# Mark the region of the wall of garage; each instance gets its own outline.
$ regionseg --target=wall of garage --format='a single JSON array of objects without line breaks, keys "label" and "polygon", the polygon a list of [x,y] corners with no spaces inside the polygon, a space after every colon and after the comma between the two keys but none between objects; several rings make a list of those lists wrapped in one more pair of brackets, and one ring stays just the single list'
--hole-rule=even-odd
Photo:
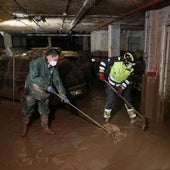
[{"label": "wall of garage", "polygon": [[[63,50],[67,50],[78,51],[86,50],[86,51],[90,49],[90,37],[89,35],[81,36],[56,36],[47,36],[35,36],[16,34],[6,34],[0,37],[0,48],[4,48],[8,47],[16,49],[18,48],[28,50],[35,47],[46,47],[48,46],[59,47]],[[50,39],[50,45],[49,42],[49,37]]]},{"label": "wall of garage", "polygon": [[[121,43],[118,45],[116,45],[120,52],[121,51],[128,50],[136,52],[137,51],[143,51],[144,49],[144,30],[137,31],[123,30],[125,31],[115,32],[121,35],[120,36],[114,37],[112,35],[109,31],[110,30],[102,30],[98,31],[93,31],[91,34],[91,52],[94,53],[96,52],[100,53],[107,54],[111,47],[114,50],[116,49],[114,48],[116,43],[110,41],[114,40],[113,39],[118,43]],[[113,53],[111,56],[115,56],[116,56],[117,52],[114,55],[114,52],[112,52],[109,53]],[[118,30],[112,30],[112,32],[116,31]],[[108,38],[111,37],[113,38]]]},{"label": "wall of garage", "polygon": [[144,59],[145,59],[146,67],[145,73],[143,76],[143,81],[142,99],[141,108],[146,117],[155,119],[157,121],[163,121],[170,117],[170,109],[169,105],[170,101],[170,69],[169,71],[170,65],[170,25],[170,6],[169,6],[162,9],[150,11],[146,12],[146,20],[145,26],[146,24],[145,36]]},{"label": "wall of garage", "polygon": [[133,31],[125,30],[121,32],[121,39],[120,44],[121,50],[128,50],[133,51],[144,50],[144,30],[137,31]]},{"label": "wall of garage", "polygon": [[91,34],[91,52],[94,52],[99,51],[104,52],[108,51],[108,30],[100,30],[98,31],[93,31]]}]

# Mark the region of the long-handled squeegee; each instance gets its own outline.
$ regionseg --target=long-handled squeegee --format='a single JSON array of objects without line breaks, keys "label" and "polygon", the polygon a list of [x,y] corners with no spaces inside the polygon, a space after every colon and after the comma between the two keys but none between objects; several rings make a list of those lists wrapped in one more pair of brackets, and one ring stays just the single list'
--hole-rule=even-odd
[{"label": "long-handled squeegee", "polygon": [[138,117],[142,120],[137,124],[141,126],[141,128],[143,131],[146,130],[146,126],[147,128],[146,123],[146,118],[137,111],[124,97],[107,81],[105,79],[104,81],[115,93],[117,95],[130,107],[133,108],[134,112],[138,115]]},{"label": "long-handled squeegee", "polygon": [[[113,140],[114,136],[114,132],[113,132],[110,130],[104,127],[99,123],[95,120],[86,114],[78,108],[69,102],[68,103],[68,104],[78,111],[84,116],[87,118],[96,125],[109,134],[112,138]],[[57,93],[55,92],[54,94],[59,97],[59,98],[63,100],[63,97]]]}]

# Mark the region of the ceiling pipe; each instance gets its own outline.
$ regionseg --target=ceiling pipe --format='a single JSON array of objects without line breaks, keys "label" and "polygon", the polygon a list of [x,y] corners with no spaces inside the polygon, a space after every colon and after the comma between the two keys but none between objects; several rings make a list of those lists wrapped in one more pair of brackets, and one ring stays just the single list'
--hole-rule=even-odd
[{"label": "ceiling pipe", "polygon": [[150,7],[156,6],[157,5],[165,1],[166,0],[155,0],[151,2],[143,5],[126,13],[123,15],[117,17],[110,21],[100,25],[96,28],[94,30],[90,30],[93,31],[99,29],[108,25],[114,22],[124,18],[125,17],[129,16],[140,11],[145,10]]},{"label": "ceiling pipe", "polygon": [[42,32],[43,30],[42,28],[37,21],[33,18],[32,20],[41,30]]},{"label": "ceiling pipe", "polygon": [[18,17],[16,18],[28,19],[30,17],[31,18],[32,16],[32,18],[36,16],[39,16],[49,18],[63,17],[67,16],[68,17],[75,17],[75,15],[71,15],[59,14],[43,14],[37,13],[39,14],[35,14],[31,13],[33,14],[19,13],[13,13],[14,18],[16,16]]},{"label": "ceiling pipe", "polygon": [[65,12],[64,12],[67,16],[68,9],[70,2],[70,0],[67,0],[66,9],[65,7]]},{"label": "ceiling pipe", "polygon": [[65,18],[68,14],[67,15],[69,4],[70,4],[70,0],[67,0],[67,2],[65,10],[62,15],[63,17],[63,19],[62,24],[60,30],[62,31],[64,25],[65,19]]},{"label": "ceiling pipe", "polygon": [[68,31],[68,32],[72,31],[72,30],[80,21],[84,16],[89,9],[96,3],[96,0],[85,0],[82,7],[81,7],[79,11],[72,22],[71,21],[70,28]]},{"label": "ceiling pipe", "polygon": [[39,36],[50,37],[57,36],[61,37],[59,36],[63,37],[61,36],[65,37],[69,37],[76,36],[81,37],[79,36],[85,37],[89,37],[92,35],[88,34],[64,34],[50,33],[34,33],[36,34],[32,33],[28,33],[27,36]]}]

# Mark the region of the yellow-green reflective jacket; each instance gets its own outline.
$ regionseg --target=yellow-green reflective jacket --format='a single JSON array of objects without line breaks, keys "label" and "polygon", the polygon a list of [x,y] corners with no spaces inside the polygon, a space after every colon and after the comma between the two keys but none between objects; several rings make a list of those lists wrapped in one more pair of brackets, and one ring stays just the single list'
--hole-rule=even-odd
[{"label": "yellow-green reflective jacket", "polygon": [[134,72],[134,68],[128,69],[127,68],[125,65],[123,60],[121,56],[119,57],[113,57],[109,59],[101,61],[100,64],[99,69],[99,73],[105,73],[108,68],[110,68],[108,78],[109,83],[114,86],[118,87],[120,86],[124,89],[129,85],[133,76]]}]

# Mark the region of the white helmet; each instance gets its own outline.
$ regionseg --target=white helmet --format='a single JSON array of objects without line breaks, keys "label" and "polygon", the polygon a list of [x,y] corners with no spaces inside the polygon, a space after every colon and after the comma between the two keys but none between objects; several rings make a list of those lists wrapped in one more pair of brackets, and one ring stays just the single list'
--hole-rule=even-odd
[{"label": "white helmet", "polygon": [[125,52],[123,58],[124,56],[124,60],[126,67],[130,69],[131,67],[135,65],[135,57],[132,53],[128,52]]},{"label": "white helmet", "polygon": [[131,63],[135,63],[135,58],[133,54],[129,52],[125,52],[124,55],[124,60],[126,60]]}]

